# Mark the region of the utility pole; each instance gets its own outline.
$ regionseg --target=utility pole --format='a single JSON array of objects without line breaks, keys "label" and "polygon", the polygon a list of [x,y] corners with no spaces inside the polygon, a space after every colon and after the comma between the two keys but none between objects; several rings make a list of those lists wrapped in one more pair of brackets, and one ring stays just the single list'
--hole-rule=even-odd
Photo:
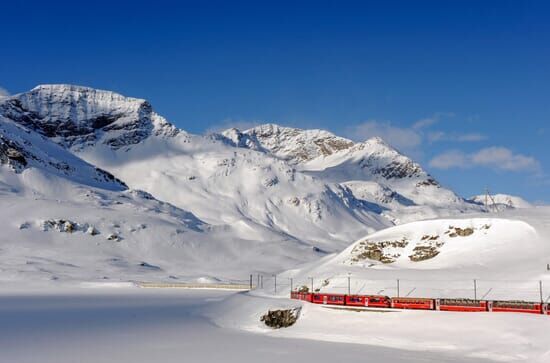
[{"label": "utility pole", "polygon": [[473,280],[474,286],[474,301],[477,301],[477,280],[475,279]]},{"label": "utility pole", "polygon": [[397,297],[400,297],[400,281],[401,280],[397,279]]},{"label": "utility pole", "polygon": [[309,278],[311,281],[311,293],[315,292],[314,291],[313,285],[314,287],[313,277],[309,277]]},{"label": "utility pole", "polygon": [[254,275],[250,274],[250,281],[249,286],[251,291],[252,290],[253,282],[253,276]]},{"label": "utility pole", "polygon": [[290,290],[293,291],[293,278],[289,278],[290,282]]},{"label": "utility pole", "polygon": [[489,203],[490,202],[492,203],[491,208],[493,212],[499,212],[499,209],[497,204],[495,200],[492,195],[491,195],[488,187],[486,187],[485,192],[485,206],[488,212],[489,210],[490,212]]},{"label": "utility pole", "polygon": [[539,284],[540,300],[542,304],[544,302],[543,293],[543,283],[541,279],[539,282]]},{"label": "utility pole", "polygon": [[277,275],[273,275],[274,279],[274,292],[277,293]]},{"label": "utility pole", "polygon": [[348,278],[347,276],[348,284],[348,295],[351,295],[351,285],[350,287],[351,283],[351,273],[348,273]]}]

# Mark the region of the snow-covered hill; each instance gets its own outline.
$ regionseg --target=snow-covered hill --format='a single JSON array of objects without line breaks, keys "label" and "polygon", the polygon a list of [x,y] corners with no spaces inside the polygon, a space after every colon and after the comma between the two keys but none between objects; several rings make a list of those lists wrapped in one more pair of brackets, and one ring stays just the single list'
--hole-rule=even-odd
[{"label": "snow-covered hill", "polygon": [[543,282],[545,300],[550,292],[550,273],[547,269],[550,253],[550,228],[547,222],[550,215],[550,208],[539,207],[528,209],[510,209],[488,217],[484,215],[463,216],[459,218],[418,221],[389,228],[361,238],[340,253],[325,258],[319,262],[314,262],[298,270],[288,271],[288,275],[293,276],[297,284],[309,285],[308,276],[316,277],[315,287],[327,291],[347,291],[347,277],[352,276],[351,290],[374,294],[379,293],[393,296],[398,294],[396,280],[400,280],[401,294],[408,296],[474,298],[473,280],[477,280],[478,292],[492,299],[519,299],[536,301],[540,300],[539,280]]},{"label": "snow-covered hill", "polygon": [[480,204],[485,205],[490,209],[496,209],[500,210],[512,208],[532,208],[533,205],[520,197],[506,194],[497,194],[493,195],[477,195],[469,199],[475,202]]}]

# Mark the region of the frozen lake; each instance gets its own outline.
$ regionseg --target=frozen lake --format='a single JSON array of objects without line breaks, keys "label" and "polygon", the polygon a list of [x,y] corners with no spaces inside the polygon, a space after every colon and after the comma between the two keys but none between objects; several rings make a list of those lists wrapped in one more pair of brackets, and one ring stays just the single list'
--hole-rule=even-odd
[{"label": "frozen lake", "polygon": [[29,294],[0,294],[0,361],[21,363],[130,362],[298,362],[314,361],[321,362],[364,361],[366,357],[392,363],[408,362],[487,362],[486,360],[464,359],[457,355],[402,350],[357,344],[336,343],[295,338],[283,338],[218,327],[200,314],[199,309],[207,303],[227,299],[235,292],[201,290],[83,289],[54,294],[41,293]]}]

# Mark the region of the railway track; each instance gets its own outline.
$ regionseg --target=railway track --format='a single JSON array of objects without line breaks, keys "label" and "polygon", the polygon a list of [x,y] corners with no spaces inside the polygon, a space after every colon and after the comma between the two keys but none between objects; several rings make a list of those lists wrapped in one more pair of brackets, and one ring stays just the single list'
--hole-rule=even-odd
[{"label": "railway track", "polygon": [[141,288],[171,288],[194,289],[219,289],[228,290],[247,291],[251,290],[250,285],[246,284],[216,283],[217,284],[205,283],[169,283],[147,282],[136,282],[136,285]]}]

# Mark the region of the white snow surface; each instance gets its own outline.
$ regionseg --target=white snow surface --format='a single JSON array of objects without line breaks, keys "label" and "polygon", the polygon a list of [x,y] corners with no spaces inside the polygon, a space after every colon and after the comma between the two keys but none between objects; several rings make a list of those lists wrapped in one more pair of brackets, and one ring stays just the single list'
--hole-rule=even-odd
[{"label": "white snow surface", "polygon": [[[543,316],[521,314],[459,313],[407,311],[391,312],[370,311],[358,312],[327,309],[321,306],[265,296],[215,291],[137,289],[119,288],[68,289],[53,291],[4,291],[0,295],[0,347],[2,351],[2,361],[11,362],[71,363],[76,362],[172,362],[191,361],[214,362],[287,362],[310,361],[324,362],[373,360],[396,363],[443,362],[477,363],[498,362],[546,362],[550,356],[547,338],[550,318]],[[259,319],[269,309],[302,307],[297,324],[289,328],[276,330],[264,326]]]},{"label": "white snow surface", "polygon": [[[390,354],[381,358],[385,361],[391,362],[406,361],[415,361],[415,352],[419,352],[428,363],[434,360],[467,362],[471,360],[498,362],[546,362],[550,355],[550,348],[547,343],[547,331],[550,327],[549,316],[524,314],[473,313],[442,312],[372,309],[357,311],[282,299],[275,300],[268,296],[247,296],[247,294],[238,294],[205,309],[209,317],[221,327],[238,329],[269,336],[343,343],[362,344],[367,350],[375,346],[409,351],[406,356],[399,358]],[[296,308],[301,307],[299,318],[296,324],[286,329],[274,330],[262,324],[259,318],[268,310]],[[446,355],[435,358],[431,356],[434,352]],[[334,355],[319,358],[323,360],[334,359]],[[374,353],[371,359],[379,358]]]}]

